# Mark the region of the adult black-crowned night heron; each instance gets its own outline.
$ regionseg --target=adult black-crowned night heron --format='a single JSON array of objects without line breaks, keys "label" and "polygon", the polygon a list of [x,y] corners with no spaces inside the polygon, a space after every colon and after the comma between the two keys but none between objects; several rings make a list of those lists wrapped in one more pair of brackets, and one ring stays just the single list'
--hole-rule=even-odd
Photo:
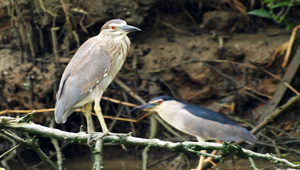
[{"label": "adult black-crowned night heron", "polygon": [[109,133],[102,114],[100,105],[100,101],[103,93],[112,81],[121,68],[128,54],[131,42],[127,36],[128,32],[140,31],[140,29],[136,27],[128,25],[124,20],[118,19],[114,19],[107,22],[103,25],[99,34],[89,39],[81,45],[67,66],[62,76],[56,97],[57,99],[55,107],[55,119],[57,123],[65,123],[67,119],[72,113],[76,109],[82,106],[86,105],[87,130],[89,134],[93,134],[93,125],[91,117],[92,103],[94,100],[94,109],[100,122],[102,129],[104,135]]},{"label": "adult black-crowned night heron", "polygon": [[[244,140],[251,144],[255,142],[255,137],[245,128],[240,126],[230,119],[223,115],[208,109],[194,105],[189,104],[175,98],[168,96],[160,96],[153,99],[146,104],[135,107],[132,111],[136,110],[145,109],[150,109],[156,111],[161,118],[168,123],[177,129],[181,131],[196,137],[199,142],[203,142],[208,139],[219,141],[237,141]],[[201,169],[205,158],[201,156],[198,167],[198,170]]]}]

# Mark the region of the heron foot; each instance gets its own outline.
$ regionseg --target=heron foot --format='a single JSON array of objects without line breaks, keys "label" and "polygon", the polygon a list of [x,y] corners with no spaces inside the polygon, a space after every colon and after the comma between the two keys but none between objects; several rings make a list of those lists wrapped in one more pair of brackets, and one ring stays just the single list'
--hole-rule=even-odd
[{"label": "heron foot", "polygon": [[213,163],[213,158],[211,157],[209,157],[204,160],[202,165],[197,165],[200,166],[196,168],[198,169],[189,169],[192,170],[202,170],[203,164],[207,162],[209,162],[213,167],[217,167],[217,165],[214,161]]},{"label": "heron foot", "polygon": [[[213,162],[213,158],[211,157],[207,158],[203,161],[203,163],[208,162],[214,167],[218,166],[217,165],[217,164]],[[197,169],[189,169],[192,170],[202,170],[202,168],[203,164],[201,167],[197,167]]]},{"label": "heron foot", "polygon": [[[109,135],[117,136],[121,138],[124,137],[132,136],[132,132],[130,132],[126,134],[121,134],[113,133],[108,131],[106,132],[105,132],[100,136],[97,135],[97,137],[93,137],[93,134],[89,135],[87,141],[88,146],[91,146],[91,143],[100,139],[101,139],[106,136]],[[126,147],[122,144],[120,144],[123,150],[127,151]]]},{"label": "heron foot", "polygon": [[86,142],[87,145],[90,146],[91,146],[92,141],[91,140],[93,134],[88,134],[88,138]]},{"label": "heron foot", "polygon": [[92,136],[91,142],[96,141],[103,138],[104,137],[108,135],[117,135],[117,134],[109,132],[110,131],[103,132],[103,135],[93,138]]},{"label": "heron foot", "polygon": [[212,166],[216,167],[217,165],[217,164],[213,162],[213,158],[211,157],[207,158],[203,161],[205,162],[203,163],[208,162],[212,164]]}]

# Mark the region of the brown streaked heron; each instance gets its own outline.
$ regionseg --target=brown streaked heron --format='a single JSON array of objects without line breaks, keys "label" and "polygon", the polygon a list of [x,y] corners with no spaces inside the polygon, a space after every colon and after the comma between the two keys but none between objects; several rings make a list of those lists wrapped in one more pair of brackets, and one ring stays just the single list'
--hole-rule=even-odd
[{"label": "brown streaked heron", "polygon": [[[168,96],[160,96],[153,99],[147,103],[134,108],[132,111],[137,110],[146,109],[150,109],[156,111],[161,118],[175,128],[190,135],[195,136],[199,142],[203,142],[209,139],[216,140],[217,142],[224,141],[238,141],[243,140],[250,144],[254,143],[256,139],[246,128],[240,126],[230,119],[225,116],[221,114],[205,108],[198,106],[186,103],[178,99]],[[201,170],[204,162],[204,157],[201,155],[197,170]],[[211,157],[205,161],[209,161],[213,164]],[[217,154],[217,151],[214,151],[213,154]]]},{"label": "brown streaked heron", "polygon": [[103,25],[99,34],[89,39],[82,44],[72,58],[65,69],[61,79],[58,91],[56,96],[55,115],[55,119],[57,123],[65,123],[67,119],[72,113],[76,109],[85,105],[87,124],[87,132],[91,135],[94,131],[91,115],[92,106],[92,102],[94,102],[94,110],[99,120],[104,135],[108,134],[109,132],[103,117],[100,105],[100,101],[103,93],[112,81],[121,68],[128,54],[131,42],[127,36],[128,32],[141,31],[139,28],[128,25],[124,20],[118,19],[114,19],[107,22]]}]

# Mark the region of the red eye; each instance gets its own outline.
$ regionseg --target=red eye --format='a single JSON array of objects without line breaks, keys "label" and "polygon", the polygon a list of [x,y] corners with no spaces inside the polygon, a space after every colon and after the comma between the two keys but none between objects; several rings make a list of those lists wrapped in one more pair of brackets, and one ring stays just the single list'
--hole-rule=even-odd
[{"label": "red eye", "polygon": [[111,29],[114,30],[116,29],[116,26],[110,26]]},{"label": "red eye", "polygon": [[157,103],[159,104],[163,103],[163,100],[158,100]]}]

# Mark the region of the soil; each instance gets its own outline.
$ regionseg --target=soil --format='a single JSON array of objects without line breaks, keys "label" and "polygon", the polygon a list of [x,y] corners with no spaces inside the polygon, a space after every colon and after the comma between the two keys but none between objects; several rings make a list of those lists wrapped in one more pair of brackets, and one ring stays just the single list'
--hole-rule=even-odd
[{"label": "soil", "polygon": [[[203,99],[209,99],[220,94],[221,91],[225,92],[230,90],[232,82],[222,76],[206,66],[203,62],[195,62],[184,64],[187,61],[206,61],[224,73],[231,76],[238,81],[245,84],[248,83],[241,80],[246,73],[252,74],[258,70],[252,69],[250,62],[262,65],[269,62],[276,48],[285,42],[289,40],[289,35],[268,36],[271,34],[280,32],[280,30],[262,30],[255,34],[235,34],[226,40],[222,49],[219,48],[218,41],[210,35],[205,34],[192,37],[180,35],[175,35],[170,42],[166,37],[156,38],[146,43],[138,45],[138,47],[147,47],[149,53],[139,58],[140,66],[140,72],[151,72],[151,70],[163,70],[158,75],[165,81],[173,85],[179,92],[179,96],[188,101],[194,102]],[[267,77],[258,83],[256,90],[271,95],[273,94],[277,84],[271,77]],[[225,61],[232,61],[239,62],[239,65],[233,65]],[[216,60],[223,60],[223,62],[217,63]],[[141,54],[143,49],[139,49]],[[173,67],[166,70],[163,69]]]},{"label": "soil", "polygon": [[[240,88],[236,83],[246,85],[268,96],[272,96],[279,82],[272,77],[259,72],[250,62],[260,65],[264,65],[270,61],[273,54],[277,47],[289,40],[289,34],[278,34],[278,33],[286,31],[278,29],[267,29],[258,31],[256,34],[234,34],[230,37],[224,38],[224,46],[220,49],[218,39],[208,34],[204,34],[193,36],[184,35],[175,33],[171,39],[167,36],[163,36],[153,37],[139,43],[132,37],[133,41],[128,59],[118,76],[128,84],[133,84],[134,78],[131,66],[134,57],[138,57],[138,75],[140,79],[138,87],[138,92],[148,100],[155,95],[161,94],[174,95],[188,102],[211,108],[220,112],[222,107],[211,106],[212,103],[219,102],[226,97],[231,96],[233,99],[222,104],[228,104],[236,100],[236,94],[230,94],[234,89]],[[59,82],[59,74],[53,57],[45,62],[29,63],[21,63],[21,52],[13,49],[2,49],[0,52],[2,79],[2,94],[4,102],[0,105],[2,110],[9,109],[37,109],[50,108],[54,106],[55,92]],[[277,75],[281,73],[277,68],[282,59],[279,56],[275,63],[268,69]],[[199,61],[204,61],[223,73],[231,77],[235,81],[232,81],[205,65],[205,63]],[[60,59],[63,69],[72,55],[68,57]],[[106,95],[118,98],[114,95],[115,91],[109,89],[104,95]],[[239,94],[249,99],[250,97],[241,92]],[[231,64],[226,61],[233,61],[240,64]],[[246,74],[250,75],[250,79],[245,79]],[[278,35],[272,37],[273,33]]]}]

